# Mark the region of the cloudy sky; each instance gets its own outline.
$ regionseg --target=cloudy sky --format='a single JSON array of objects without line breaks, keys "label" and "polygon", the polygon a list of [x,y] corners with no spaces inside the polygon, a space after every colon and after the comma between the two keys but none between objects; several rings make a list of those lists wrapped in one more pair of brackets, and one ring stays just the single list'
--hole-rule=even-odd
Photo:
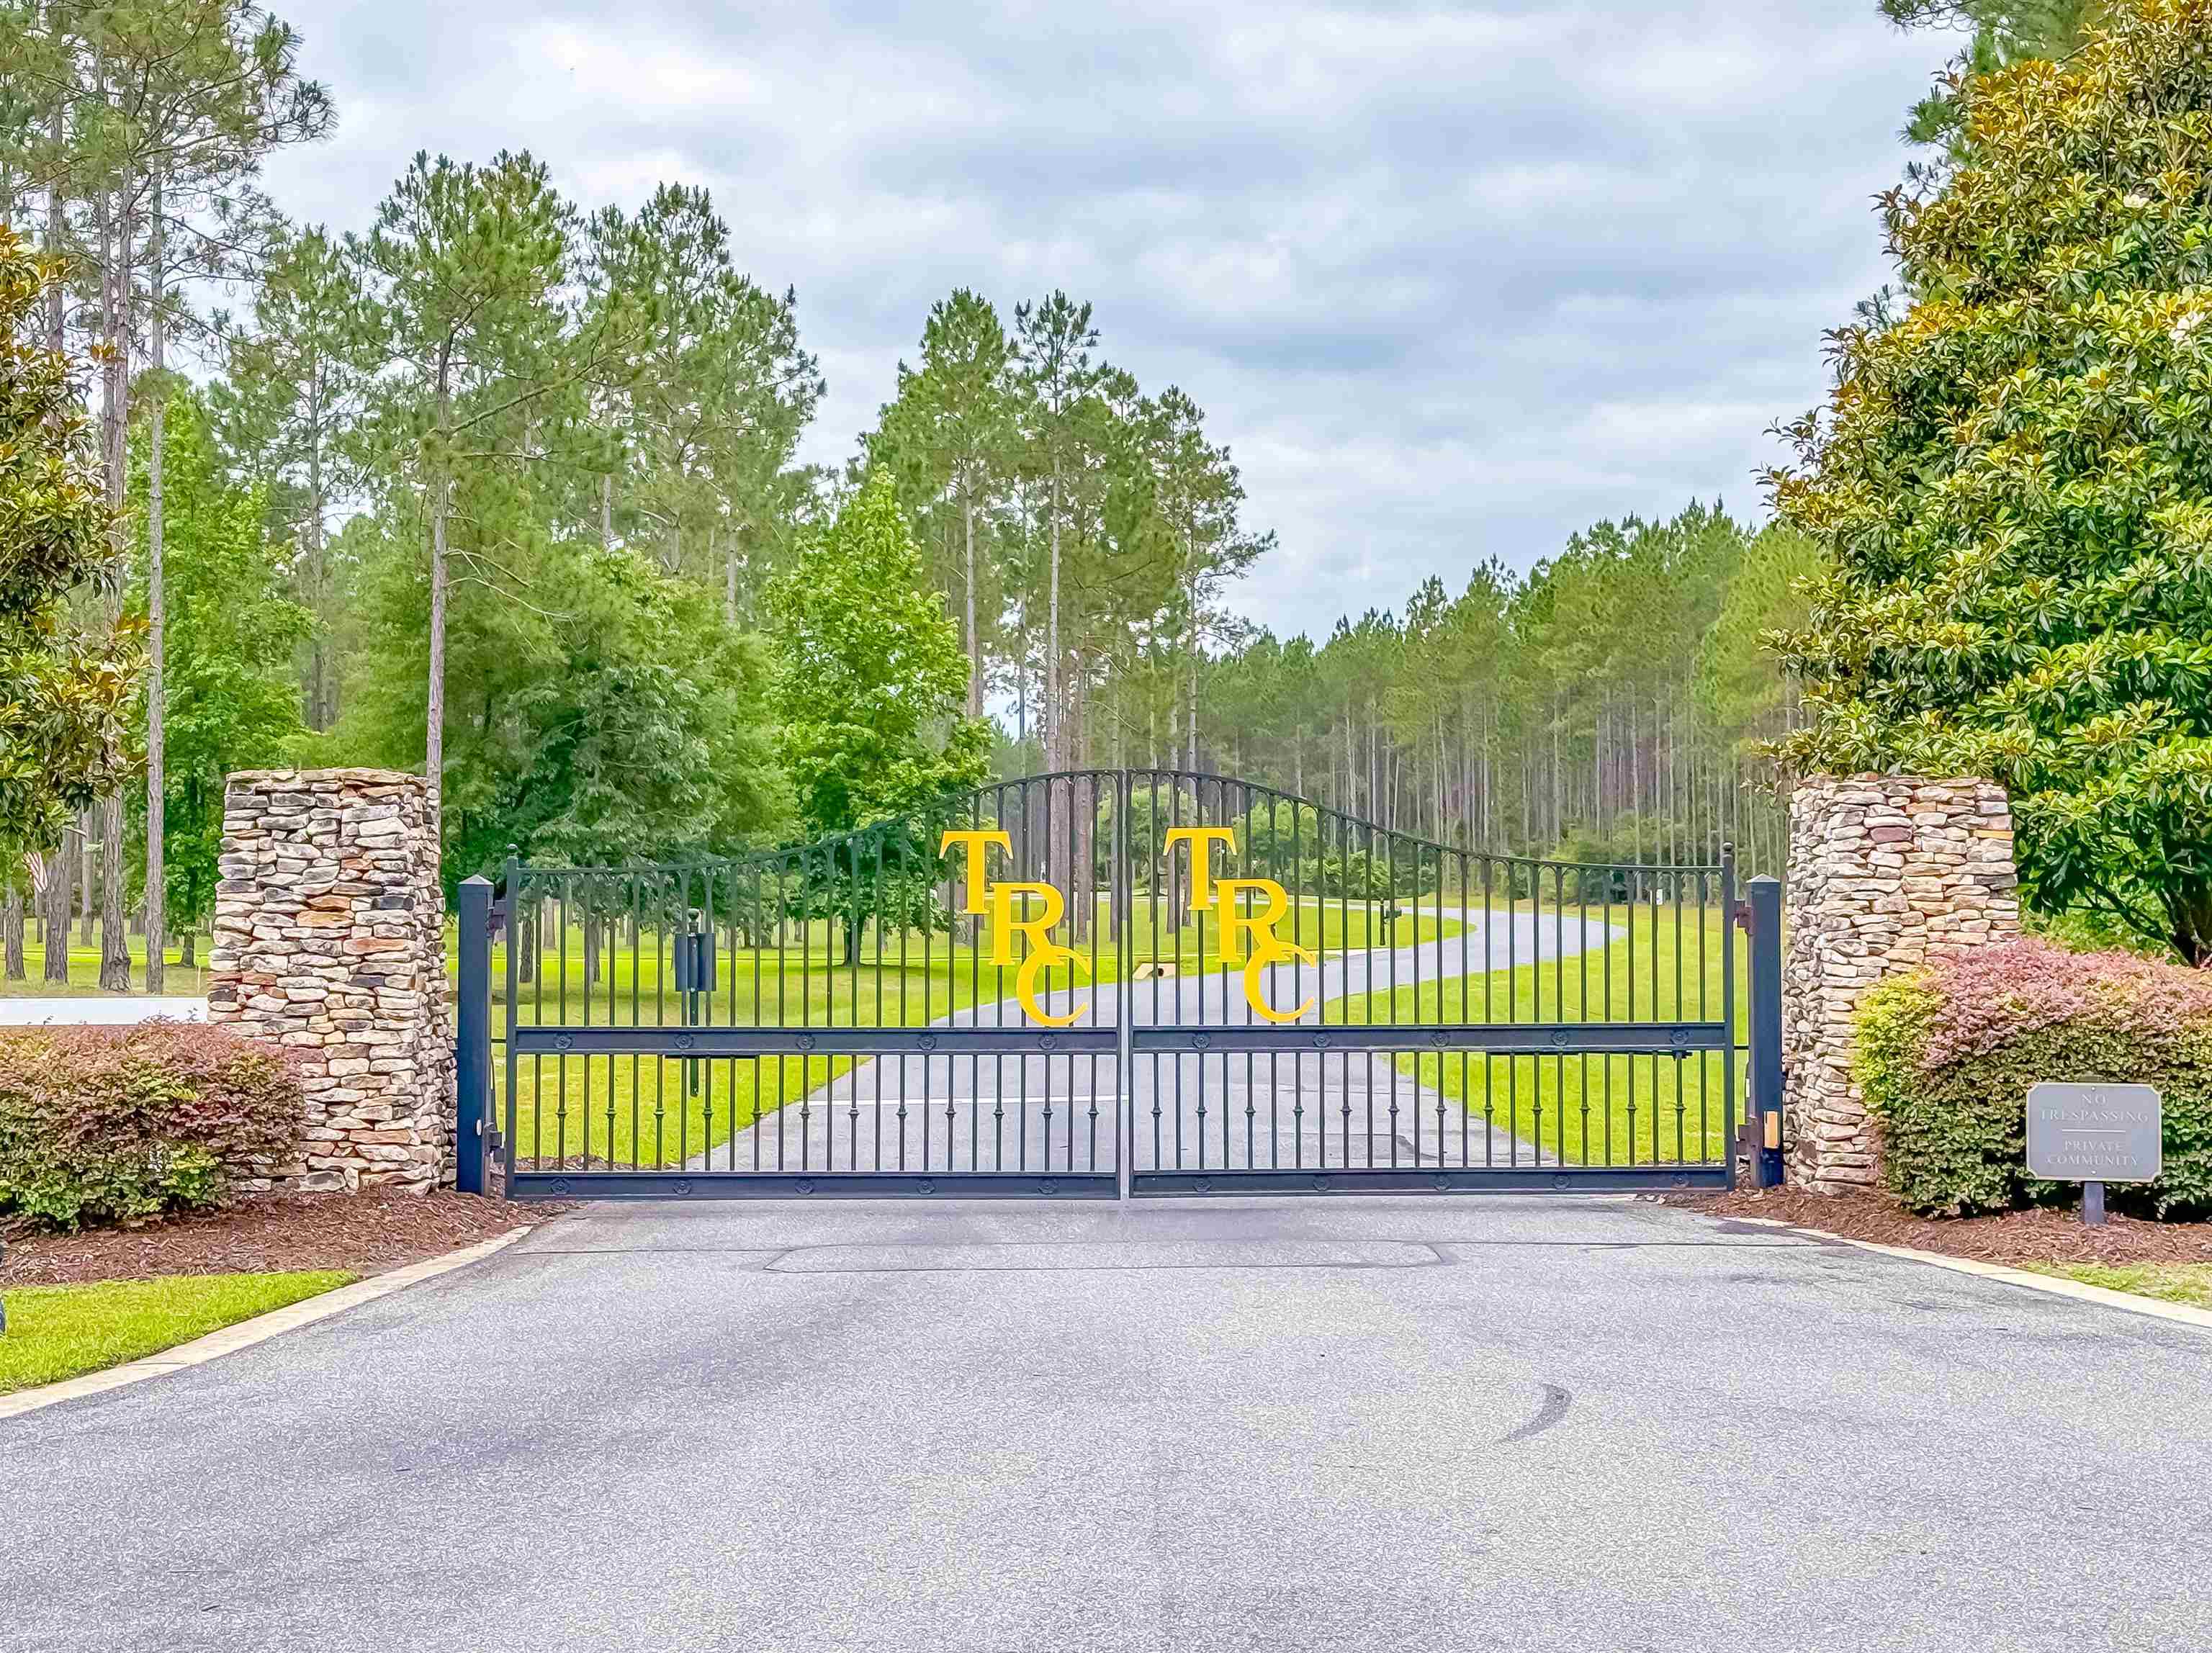
[{"label": "cloudy sky", "polygon": [[1504,0],[1452,8],[1245,0],[1060,3],[504,3],[504,0],[274,0],[305,36],[305,68],[333,89],[341,120],[332,142],[271,165],[271,191],[295,217],[356,228],[417,147],[470,159],[526,147],[585,205],[637,202],[662,179],[708,185],[755,278],[796,289],[803,334],[830,383],[808,456],[840,462],[885,397],[933,301],[966,284],[1001,306],[1060,287],[1095,303],[1106,354],[1153,389],[1176,382],[1197,399],[1243,470],[1253,524],[1278,532],[1281,551],[1247,586],[1242,606],[1276,627],[1325,629],[1340,612],[1394,605],[1431,572],[1455,588],[1484,556],[1525,568],[1601,517],[1668,514],[1695,495],[1757,511],[1756,470],[1776,455],[1766,428],[1819,397],[1821,335],[1885,274],[1869,198],[1900,171],[1897,127],[1954,42],[1889,31],[1868,0]]}]

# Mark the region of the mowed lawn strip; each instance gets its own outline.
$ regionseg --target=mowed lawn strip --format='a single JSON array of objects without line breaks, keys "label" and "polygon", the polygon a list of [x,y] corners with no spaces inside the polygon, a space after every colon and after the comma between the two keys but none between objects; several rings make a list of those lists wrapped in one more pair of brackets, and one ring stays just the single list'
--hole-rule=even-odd
[{"label": "mowed lawn strip", "polygon": [[[626,1056],[527,1057],[519,1063],[514,1139],[517,1158],[666,1167],[723,1142],[758,1118],[817,1091],[854,1066],[848,1056],[681,1060]],[[700,1018],[707,1024],[741,1026],[919,1026],[969,1006],[1012,998],[1016,969],[990,964],[987,951],[919,933],[866,931],[857,963],[839,960],[840,943],[828,922],[789,925],[785,948],[720,949],[716,987]],[[665,943],[605,947],[597,982],[586,987],[580,935],[572,924],[564,955],[549,947],[538,955],[535,977],[519,985],[520,1022],[594,1026],[679,1024],[683,1014]],[[1401,905],[1391,917],[1363,904],[1306,902],[1296,909],[1296,940],[1328,954],[1431,940],[1459,932],[1459,920]],[[1142,896],[1133,902],[1128,964],[1170,963],[1182,975],[1221,970],[1218,922],[1176,915]],[[1042,972],[1042,994],[1117,980],[1122,963],[1101,907],[1100,921],[1085,938],[1058,937],[1082,954],[1085,969]],[[504,1036],[507,958],[503,945],[492,954],[494,1036]],[[496,1059],[495,1080],[504,1096],[505,1061]]]},{"label": "mowed lawn strip", "polygon": [[[1721,1157],[1728,1128],[1726,1063],[1722,1052],[1699,1056],[1511,1056],[1459,1053],[1401,1056],[1399,1067],[1541,1153],[1542,1163],[1619,1166],[1707,1163]],[[1618,937],[1609,946],[1497,971],[1333,1000],[1322,1012],[1328,1023],[1717,1021],[1723,1018],[1724,915],[1715,906],[1685,909],[1680,926],[1671,908],[1638,905],[1632,923],[1619,902],[1607,914],[1594,902],[1586,912],[1571,904],[1561,917],[1611,922]],[[1739,1008],[1747,993],[1747,952],[1740,941],[1735,951]]]},{"label": "mowed lawn strip", "polygon": [[2125,1265],[2031,1263],[2021,1265],[2025,1270],[2192,1307],[2212,1309],[2212,1264],[2144,1264]]},{"label": "mowed lawn strip", "polygon": [[[45,947],[33,933],[25,939],[26,979],[16,981],[0,980],[0,998],[93,998],[107,996],[99,985],[100,951],[97,941],[73,940],[66,943],[69,980],[63,983],[45,980]],[[165,952],[166,973],[161,996],[198,997],[205,995],[208,981],[205,961],[210,943],[205,935],[197,938],[194,964],[182,963],[179,943],[173,938]],[[127,938],[134,994],[144,992],[144,937],[133,934]]]},{"label": "mowed lawn strip", "polygon": [[350,1283],[359,1277],[349,1271],[307,1272],[185,1276],[71,1285],[26,1286],[0,1293],[6,1307],[7,1328],[0,1336],[0,1394],[63,1380],[150,1355],[209,1333]]}]

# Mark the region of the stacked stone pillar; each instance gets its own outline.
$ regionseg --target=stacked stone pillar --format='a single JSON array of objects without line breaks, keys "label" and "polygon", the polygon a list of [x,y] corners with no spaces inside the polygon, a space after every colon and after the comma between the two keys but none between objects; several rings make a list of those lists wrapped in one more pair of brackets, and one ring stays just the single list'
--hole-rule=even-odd
[{"label": "stacked stone pillar", "polygon": [[2004,790],[1985,781],[1864,775],[1808,779],[1792,795],[1786,896],[1784,1035],[1789,1182],[1821,1192],[1839,1193],[1869,1187],[1879,1181],[1880,1141],[1850,1072],[1854,1012],[1868,990],[1887,977],[1958,951],[2014,939],[2020,933],[2011,815]]},{"label": "stacked stone pillar", "polygon": [[425,781],[419,776],[375,769],[241,771],[228,778],[210,961],[210,1018],[286,1048],[303,1072],[307,1110],[296,1155],[270,1169],[270,1187],[336,1191],[392,1186],[421,1192],[452,1179],[455,1096],[453,1048],[448,1026],[438,840]]}]

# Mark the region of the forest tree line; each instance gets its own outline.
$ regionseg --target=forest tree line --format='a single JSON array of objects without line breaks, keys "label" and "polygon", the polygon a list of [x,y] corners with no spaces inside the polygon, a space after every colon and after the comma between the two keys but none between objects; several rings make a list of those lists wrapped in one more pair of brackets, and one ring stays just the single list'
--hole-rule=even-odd
[{"label": "forest tree line", "polygon": [[[1760,639],[1803,622],[1820,538],[1692,504],[1592,526],[1523,573],[1494,557],[1309,639],[1251,625],[1238,584],[1273,555],[1231,454],[1186,389],[1145,386],[1109,359],[1092,307],[1060,290],[1009,301],[960,289],[932,308],[877,420],[835,471],[799,459],[825,388],[792,290],[750,271],[705,189],[665,183],[635,209],[568,201],[536,157],[412,157],[372,216],[353,226],[290,223],[258,183],[270,155],[328,135],[337,103],[300,71],[296,32],[241,0],[0,0],[0,216],[61,270],[17,331],[88,368],[93,459],[106,509],[105,553],[65,605],[82,642],[143,660],[128,717],[129,781],[15,833],[0,874],[7,971],[23,974],[27,913],[99,939],[103,986],[129,987],[131,930],[149,937],[147,981],[212,908],[225,774],[264,765],[366,763],[422,770],[439,795],[449,877],[487,867],[507,852],[586,863],[726,852],[829,829],[891,794],[823,775],[822,753],[860,751],[837,718],[910,709],[884,678],[927,659],[932,711],[906,732],[901,787],[1091,765],[1184,765],[1267,781],[1397,829],[1496,852],[1704,862],[1733,840],[1753,869],[1778,869],[1784,845],[1768,742],[1799,726],[1799,696]],[[848,609],[853,625],[922,640],[842,664],[853,704],[824,708],[807,690],[793,580],[866,543],[868,562],[933,599],[934,620],[889,600]],[[1883,1],[1897,21],[1971,23],[1970,58],[2008,61],[2087,30],[2100,8]],[[1913,137],[1960,152],[1956,94],[1915,112]]]}]

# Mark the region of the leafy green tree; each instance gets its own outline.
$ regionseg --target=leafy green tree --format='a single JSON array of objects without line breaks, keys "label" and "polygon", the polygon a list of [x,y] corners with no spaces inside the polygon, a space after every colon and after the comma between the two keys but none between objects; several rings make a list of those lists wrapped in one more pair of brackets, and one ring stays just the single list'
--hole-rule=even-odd
[{"label": "leafy green tree", "polygon": [[923,588],[920,556],[887,478],[868,483],[839,513],[832,525],[804,544],[793,566],[771,583],[766,601],[776,661],[772,704],[800,822],[813,833],[836,833],[921,811],[982,784],[989,732],[963,713],[968,670],[958,635],[936,594]]},{"label": "leafy green tree", "polygon": [[988,726],[963,714],[968,667],[958,635],[937,593],[924,586],[921,560],[888,477],[867,481],[828,528],[805,542],[793,566],[770,583],[766,603],[776,656],[772,702],[779,746],[801,823],[812,835],[831,838],[817,851],[824,864],[800,883],[794,916],[840,918],[848,958],[856,953],[866,911],[916,927],[942,921],[933,891],[939,876],[935,825],[988,777]]},{"label": "leafy green tree", "polygon": [[2212,296],[2204,286],[2212,210],[2188,158],[2212,142],[2212,0],[2139,0],[2063,64],[2031,62],[1966,82],[1962,94],[1968,164],[1929,191],[1888,198],[1889,240],[1917,301],[1893,326],[1838,335],[1839,385],[1828,408],[1796,426],[1798,464],[1773,478],[1779,514],[1826,548],[1831,570],[1813,589],[1813,622],[1785,638],[1784,659],[1803,682],[1810,723],[1782,748],[1797,768],[1988,775],[2012,791],[2025,896],[2045,911],[2091,906],[2200,963],[2212,961],[2212,465],[2202,437],[2212,400]]},{"label": "leafy green tree", "polygon": [[0,224],[0,841],[10,876],[25,856],[42,857],[57,845],[70,813],[115,790],[129,767],[126,713],[141,659],[137,627],[125,623],[88,637],[68,623],[67,599],[95,578],[105,562],[108,520],[101,480],[88,447],[81,369],[58,353],[28,342],[42,298],[63,276],[54,261],[33,253],[7,226]]},{"label": "leafy green tree", "polygon": [[732,854],[775,829],[788,811],[766,716],[767,665],[759,641],[729,629],[704,586],[668,575],[638,553],[580,542],[560,629],[562,663],[508,696],[501,720],[511,731],[501,747],[521,759],[498,775],[496,798],[456,845],[461,865],[483,865],[498,855],[498,840],[517,842],[536,855],[578,865],[612,865]]},{"label": "leafy green tree", "polygon": [[[258,487],[240,487],[228,479],[199,398],[182,392],[171,397],[162,435],[167,450],[167,599],[169,609],[167,764],[163,773],[167,855],[146,866],[146,876],[164,878],[168,912],[183,931],[188,963],[191,929],[211,915],[221,846],[226,777],[234,770],[279,764],[305,729],[292,662],[315,619],[290,593],[285,544],[269,537],[269,509]],[[137,603],[144,604],[151,570],[150,523],[141,521]],[[137,458],[141,470],[150,464],[151,421],[140,428]]]}]

